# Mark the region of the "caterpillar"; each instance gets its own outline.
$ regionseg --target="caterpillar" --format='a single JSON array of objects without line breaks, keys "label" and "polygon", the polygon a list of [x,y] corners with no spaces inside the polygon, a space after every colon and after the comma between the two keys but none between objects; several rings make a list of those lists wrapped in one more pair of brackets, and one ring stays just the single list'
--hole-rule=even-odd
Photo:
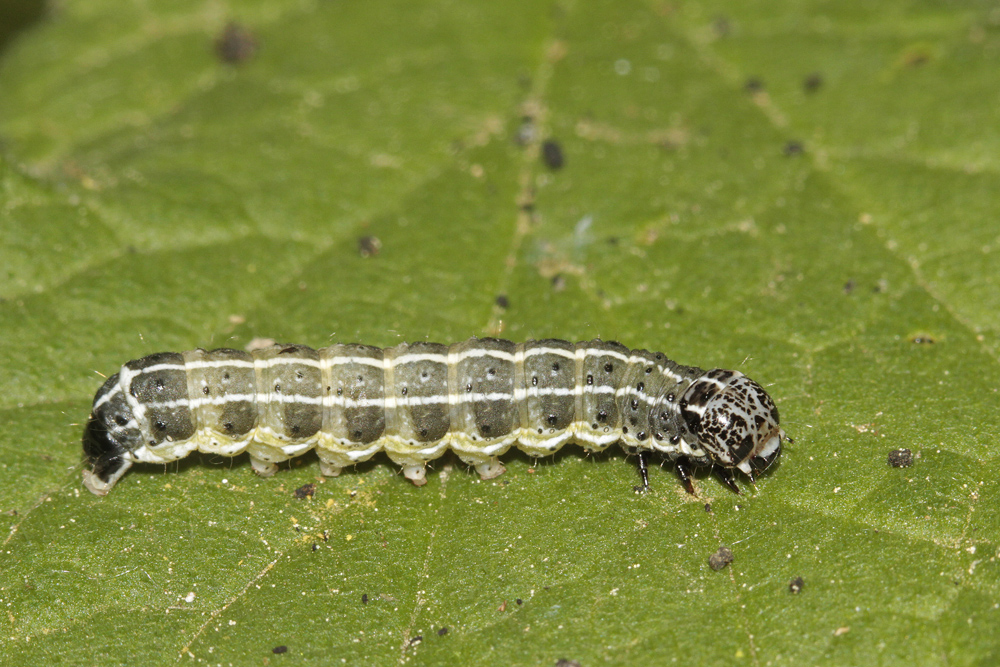
[{"label": "caterpillar", "polygon": [[277,472],[277,464],[316,448],[323,475],[331,476],[384,450],[414,485],[426,484],[425,465],[451,449],[486,480],[506,472],[498,457],[514,446],[536,458],[552,454],[572,439],[590,451],[600,451],[617,442],[628,451],[638,451],[644,489],[648,488],[647,455],[655,451],[671,463],[692,495],[691,468],[710,466],[733,491],[740,493],[732,471],[739,470],[751,480],[779,457],[784,434],[774,402],[761,386],[738,371],[682,366],[658,352],[631,350],[619,343],[597,340],[574,343],[552,339],[519,343],[491,338],[474,338],[450,345],[420,342],[383,348],[357,344],[336,344],[322,349],[278,344],[249,352],[227,349],[158,353],[125,363],[97,392],[83,438],[85,486],[96,495],[105,495],[135,462],[168,463],[196,451],[231,456],[248,451],[253,470],[265,478]]}]

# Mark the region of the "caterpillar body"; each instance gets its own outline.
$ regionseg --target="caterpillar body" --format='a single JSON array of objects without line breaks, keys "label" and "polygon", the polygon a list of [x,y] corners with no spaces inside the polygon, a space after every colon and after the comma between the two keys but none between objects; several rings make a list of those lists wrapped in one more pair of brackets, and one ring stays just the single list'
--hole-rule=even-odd
[{"label": "caterpillar body", "polygon": [[616,342],[545,340],[517,343],[492,338],[472,339],[450,345],[422,342],[382,348],[356,344],[337,344],[319,350],[300,345],[276,345],[250,352],[224,349],[155,354],[128,362],[97,391],[82,443],[89,467],[84,470],[84,485],[96,495],[105,495],[135,462],[167,463],[196,451],[232,456],[248,451],[253,469],[263,477],[276,473],[278,463],[316,448],[323,475],[331,476],[384,450],[414,484],[425,484],[425,465],[451,449],[486,480],[506,471],[498,458],[514,445],[532,456],[549,456],[571,440],[594,452],[618,442],[628,451],[639,451],[644,483],[648,486],[645,455],[656,451],[672,462],[691,493],[690,467],[711,466],[735,492],[734,469],[751,478],[779,458],[784,435],[774,403],[761,386],[738,371],[681,366],[661,353],[629,349]]}]

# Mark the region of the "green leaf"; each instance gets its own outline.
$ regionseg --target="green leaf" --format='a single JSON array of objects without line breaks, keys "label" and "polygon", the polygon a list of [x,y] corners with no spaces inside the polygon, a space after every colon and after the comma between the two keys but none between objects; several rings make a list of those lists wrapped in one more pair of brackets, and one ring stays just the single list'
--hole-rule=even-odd
[{"label": "green leaf", "polygon": [[[0,505],[9,526],[0,554],[0,652],[9,664],[389,664],[682,664],[991,665],[1000,660],[1000,485],[997,480],[1000,329],[1000,69],[1000,17],[991,3],[580,3],[114,2],[58,3],[0,51],[0,455]],[[705,367],[739,368],[768,387],[794,440],[776,468],[740,497],[706,475],[688,497],[668,469],[653,471],[651,493],[635,494],[636,468],[619,450],[586,458],[574,445],[543,461],[510,453],[505,476],[486,482],[447,456],[416,489],[383,457],[326,480],[311,453],[268,480],[253,476],[247,458],[191,457],[174,466],[134,468],[106,498],[94,498],[81,487],[80,435],[95,389],[124,361],[158,351],[248,344],[254,337],[301,343],[451,341],[498,333],[510,338],[614,339]],[[913,451],[913,467],[891,468],[886,459],[898,447]],[[718,573],[707,560],[724,545],[736,560]],[[557,144],[564,164],[545,164],[545,141]],[[298,500],[291,492],[311,481],[316,495]]]}]

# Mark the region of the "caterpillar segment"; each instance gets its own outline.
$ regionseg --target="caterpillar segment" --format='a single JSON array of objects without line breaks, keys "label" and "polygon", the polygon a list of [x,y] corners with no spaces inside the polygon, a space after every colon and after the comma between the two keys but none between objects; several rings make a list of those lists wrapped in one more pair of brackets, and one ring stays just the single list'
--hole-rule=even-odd
[{"label": "caterpillar segment", "polygon": [[691,494],[691,468],[713,466],[724,482],[737,493],[734,470],[751,479],[778,459],[785,436],[773,401],[759,384],[737,371],[682,366],[655,352],[629,349],[616,342],[546,340],[517,343],[492,338],[472,339],[450,345],[422,342],[382,348],[356,344],[336,344],[319,350],[300,345],[277,345],[251,352],[223,349],[154,354],[128,362],[97,391],[83,439],[86,488],[104,496],[135,462],[168,463],[196,451],[227,456],[248,452],[253,470],[264,478],[277,472],[278,464],[315,448],[323,475],[332,476],[383,451],[416,486],[426,483],[426,464],[451,450],[487,480],[505,472],[499,457],[514,446],[534,457],[548,456],[572,440],[588,451],[600,451],[618,442],[626,451],[639,452],[644,488],[648,488],[647,455],[656,452],[672,463]]}]

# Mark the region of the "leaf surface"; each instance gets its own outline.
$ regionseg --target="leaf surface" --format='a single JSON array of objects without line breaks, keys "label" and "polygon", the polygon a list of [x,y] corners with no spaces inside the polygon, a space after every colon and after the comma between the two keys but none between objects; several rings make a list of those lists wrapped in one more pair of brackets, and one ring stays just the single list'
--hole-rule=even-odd
[{"label": "leaf surface", "polygon": [[[610,3],[488,3],[154,2],[101,2],[59,4],[0,51],[0,340],[0,505],[9,526],[0,554],[0,649],[11,665],[305,662],[324,664],[668,664],[995,664],[1000,592],[1000,486],[996,478],[1000,331],[1000,149],[1000,17],[989,3]],[[412,487],[383,456],[328,480],[310,453],[269,479],[255,478],[247,460],[195,455],[173,466],[134,468],[105,499],[92,497],[80,484],[80,429],[101,379],[127,360],[163,350],[246,345],[256,337],[321,346],[337,341],[381,345],[497,334],[510,338],[614,339],[704,367],[739,368],[768,387],[794,440],[776,468],[740,497],[705,475],[688,497],[667,468],[653,471],[652,493],[637,495],[635,463],[618,450],[585,458],[574,445],[543,461],[510,453],[505,476],[484,483],[450,456],[438,461],[424,488]],[[891,468],[886,457],[899,447],[913,451],[913,467]],[[723,545],[735,562],[716,573],[707,561]],[[292,491],[312,481],[316,495],[298,500]]]}]

